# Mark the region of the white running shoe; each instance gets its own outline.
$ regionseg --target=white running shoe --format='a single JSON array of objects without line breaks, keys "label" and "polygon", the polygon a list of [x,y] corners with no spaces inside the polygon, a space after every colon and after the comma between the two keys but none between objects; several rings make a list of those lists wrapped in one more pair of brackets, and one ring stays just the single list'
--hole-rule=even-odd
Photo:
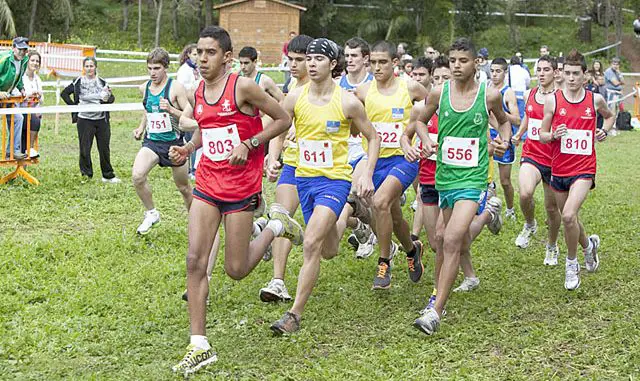
[{"label": "white running shoe", "polygon": [[122,182],[119,178],[115,177],[108,179],[107,179],[103,177],[101,182],[113,184],[118,184]]},{"label": "white running shoe", "polygon": [[264,302],[289,301],[292,299],[288,292],[283,280],[279,279],[271,279],[267,286],[261,289],[259,293],[260,299]]},{"label": "white running shoe", "polygon": [[375,235],[371,232],[366,242],[364,243],[360,243],[356,252],[356,258],[360,259],[364,259],[369,257],[374,251],[375,244],[374,243],[375,239]]},{"label": "white running shoe", "polygon": [[491,197],[487,203],[487,210],[492,215],[492,219],[487,226],[488,230],[495,235],[499,233],[503,224],[502,209],[502,200],[498,197]]},{"label": "white running shoe", "polygon": [[137,234],[144,235],[148,233],[154,225],[160,222],[160,214],[156,209],[148,211],[145,211],[144,215],[144,219],[137,229]]},{"label": "white running shoe", "polygon": [[553,246],[551,246],[547,244],[546,246],[546,250],[544,262],[544,265],[553,266],[557,266],[558,262],[559,249],[557,245]]},{"label": "white running shoe", "polygon": [[594,234],[588,238],[592,245],[592,249],[591,252],[584,251],[585,263],[586,270],[589,272],[594,272],[598,269],[599,265],[599,259],[598,252],[600,245],[600,240],[599,236]]},{"label": "white running shoe", "polygon": [[30,148],[29,153],[29,157],[31,158],[35,158],[39,157],[39,155],[38,151],[33,148]]},{"label": "white running shoe", "polygon": [[573,265],[567,262],[565,272],[565,283],[564,285],[567,290],[573,290],[577,289],[580,285],[580,276],[579,278],[580,267],[577,262]]},{"label": "white running shoe", "polygon": [[505,219],[510,220],[513,222],[517,221],[516,220],[515,210],[514,208],[510,209],[506,208],[508,209],[505,209]]},{"label": "white running shoe", "polygon": [[391,241],[389,260],[390,261],[392,261],[397,253],[399,249],[399,246],[393,241]]},{"label": "white running shoe", "polygon": [[530,237],[537,232],[537,221],[534,220],[533,226],[529,226],[525,223],[522,230],[518,236],[515,241],[515,246],[522,248],[527,248],[530,243]]},{"label": "white running shoe", "polygon": [[453,290],[455,292],[466,292],[471,291],[475,289],[479,286],[480,282],[479,278],[471,278],[465,277],[462,283],[458,287]]},{"label": "white running shoe", "polygon": [[426,334],[431,335],[437,331],[439,327],[440,323],[440,318],[435,309],[431,308],[426,310],[423,315],[414,321],[414,326]]},{"label": "white running shoe", "polygon": [[415,212],[417,211],[418,207],[418,202],[417,197],[411,205],[411,209]]},{"label": "white running shoe", "polygon": [[252,223],[258,228],[259,232],[256,232],[256,228],[252,234],[252,238],[255,239],[265,228],[268,222],[268,219],[264,217],[259,217]]}]

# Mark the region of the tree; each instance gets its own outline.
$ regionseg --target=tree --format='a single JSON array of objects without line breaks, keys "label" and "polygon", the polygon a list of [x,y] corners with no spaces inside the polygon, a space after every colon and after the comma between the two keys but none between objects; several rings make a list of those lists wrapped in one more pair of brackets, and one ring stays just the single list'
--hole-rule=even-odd
[{"label": "tree", "polygon": [[138,49],[142,49],[142,35],[141,31],[142,21],[142,0],[138,0],[138,22],[137,29],[138,39],[137,46],[138,44]]},{"label": "tree", "polygon": [[178,22],[178,16],[179,0],[172,0],[172,10],[171,14],[172,20],[172,35],[175,40],[179,39]]},{"label": "tree", "polygon": [[160,32],[161,20],[163,5],[163,0],[157,0],[157,13],[156,18],[155,39],[155,45],[153,46],[157,47],[159,46],[160,38]]},{"label": "tree", "polygon": [[127,31],[129,22],[129,16],[130,0],[122,0],[123,12],[123,21],[121,29],[124,31]]},{"label": "tree", "polygon": [[205,26],[213,25],[212,24],[213,20],[212,13],[213,7],[212,0],[203,0],[204,6],[205,22]]},{"label": "tree", "polygon": [[30,17],[28,34],[28,38],[31,39],[34,33],[35,24],[37,11],[38,1],[36,0],[32,0],[31,5],[31,10]]}]

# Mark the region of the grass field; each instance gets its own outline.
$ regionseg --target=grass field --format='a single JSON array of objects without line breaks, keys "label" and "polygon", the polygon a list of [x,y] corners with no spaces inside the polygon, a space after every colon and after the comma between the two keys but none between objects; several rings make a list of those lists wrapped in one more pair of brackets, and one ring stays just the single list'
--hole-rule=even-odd
[{"label": "grass field", "polygon": [[[537,218],[541,226],[533,244],[523,251],[512,244],[523,222],[520,214],[518,224],[507,224],[497,238],[484,231],[472,248],[481,287],[472,293],[452,295],[440,332],[430,338],[411,326],[432,288],[433,254],[425,254],[427,272],[418,285],[408,281],[405,259],[396,259],[392,289],[381,292],[370,291],[377,257],[358,261],[345,245],[336,259],[323,263],[319,281],[309,302],[300,333],[284,338],[273,337],[268,327],[289,307],[285,304],[263,304],[257,292],[270,279],[272,263],[262,263],[247,279],[237,282],[224,276],[221,259],[214,270],[208,312],[208,335],[220,358],[194,379],[378,380],[439,379],[503,380],[591,379],[596,380],[632,380],[640,377],[640,309],[637,302],[640,274],[639,235],[640,181],[637,172],[638,133],[630,131],[597,146],[600,162],[597,186],[584,205],[582,216],[588,233],[599,233],[602,239],[601,266],[597,274],[582,274],[582,285],[575,293],[563,290],[564,267],[543,267],[545,227],[539,188]],[[29,169],[43,184],[35,188],[20,180],[0,188],[0,345],[0,380],[59,379],[165,380],[175,378],[170,369],[182,356],[189,339],[186,305],[180,298],[185,286],[186,212],[167,170],[153,170],[150,180],[163,221],[144,239],[134,233],[144,211],[134,192],[129,171],[140,144],[131,138],[131,131],[139,123],[139,113],[113,114],[112,161],[123,184],[109,185],[101,183],[97,155],[94,151],[94,181],[80,182],[76,129],[64,115],[58,137],[54,135],[52,118],[46,118],[41,135],[41,164]],[[301,250],[292,251],[287,272],[288,287],[293,293],[301,260]],[[561,242],[561,264],[567,252]]]}]

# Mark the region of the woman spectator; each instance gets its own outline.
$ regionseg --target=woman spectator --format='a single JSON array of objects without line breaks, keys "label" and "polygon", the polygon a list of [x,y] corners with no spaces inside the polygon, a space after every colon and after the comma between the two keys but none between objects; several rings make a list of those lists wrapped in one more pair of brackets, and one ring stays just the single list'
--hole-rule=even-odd
[{"label": "woman spectator", "polygon": [[[102,181],[114,184],[122,181],[115,176],[110,160],[110,139],[111,135],[109,119],[109,112],[97,111],[72,113],[72,123],[77,123],[80,154],[79,163],[81,174],[90,179],[93,175],[93,169],[91,159],[91,152],[94,136],[97,143],[102,174]],[[107,103],[113,103],[115,99],[105,80],[97,76],[97,62],[95,57],[86,57],[83,61],[83,76],[78,77],[62,91],[61,96],[67,105],[91,105]]]},{"label": "woman spectator", "polygon": [[[21,107],[39,107],[44,99],[43,94],[42,83],[38,73],[41,63],[41,57],[38,52],[33,51],[28,54],[28,62],[26,71],[22,78],[25,92],[26,99]],[[22,146],[26,151],[27,143],[27,124],[30,119],[29,153],[29,158],[35,158],[39,156],[38,152],[35,148],[35,144],[41,124],[42,115],[33,113],[32,114],[24,115],[22,133]]]},{"label": "woman spectator", "polygon": [[[197,65],[197,45],[192,43],[186,46],[185,47],[179,57],[180,66],[178,70],[176,80],[183,85],[188,93],[194,92],[201,78]],[[193,181],[195,178],[195,168],[196,154],[195,152],[190,157],[189,172],[189,176]],[[188,141],[192,138],[192,132],[186,132],[184,135],[185,140]]]}]

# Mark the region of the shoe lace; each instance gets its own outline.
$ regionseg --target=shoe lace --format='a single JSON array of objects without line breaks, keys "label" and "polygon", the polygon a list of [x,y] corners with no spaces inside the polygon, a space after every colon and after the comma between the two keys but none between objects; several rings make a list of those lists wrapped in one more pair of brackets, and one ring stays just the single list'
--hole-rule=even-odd
[{"label": "shoe lace", "polygon": [[407,259],[408,267],[410,272],[414,272],[415,270],[415,258],[409,257]]},{"label": "shoe lace", "polygon": [[193,348],[188,351],[178,365],[180,367],[190,366],[190,361],[192,356],[195,351],[195,348]]},{"label": "shoe lace", "polygon": [[377,277],[380,278],[385,278],[388,266],[386,263],[382,263],[378,264],[378,270]]}]

